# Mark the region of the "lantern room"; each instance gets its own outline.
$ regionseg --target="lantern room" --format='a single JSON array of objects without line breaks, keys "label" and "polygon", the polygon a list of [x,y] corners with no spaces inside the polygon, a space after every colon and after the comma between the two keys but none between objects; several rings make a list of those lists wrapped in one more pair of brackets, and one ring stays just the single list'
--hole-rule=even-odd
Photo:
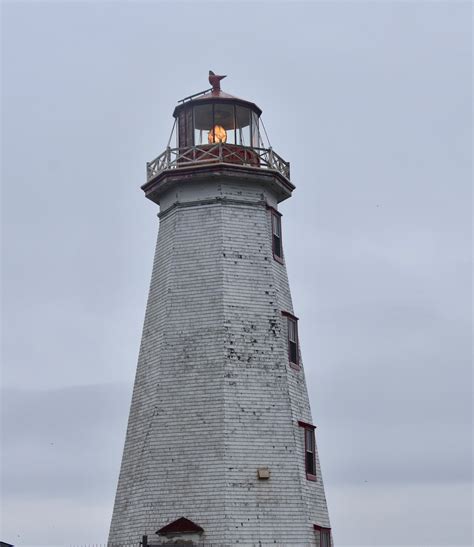
[{"label": "lantern room", "polygon": [[147,182],[154,180],[171,170],[175,172],[184,169],[206,167],[210,165],[225,164],[241,168],[261,169],[276,172],[289,183],[290,179],[289,163],[284,160],[271,148],[261,117],[262,111],[255,103],[235,97],[222,91],[220,87],[220,80],[225,77],[209,72],[209,78],[212,88],[185,98],[175,108],[173,114],[175,120],[166,150],[152,161],[147,163]]},{"label": "lantern room", "polygon": [[206,93],[193,100],[184,101],[175,108],[174,115],[177,125],[177,141],[178,147],[199,146],[220,143],[257,148],[261,147],[262,141],[260,137],[259,122],[261,111],[255,104],[236,98],[219,90]]}]

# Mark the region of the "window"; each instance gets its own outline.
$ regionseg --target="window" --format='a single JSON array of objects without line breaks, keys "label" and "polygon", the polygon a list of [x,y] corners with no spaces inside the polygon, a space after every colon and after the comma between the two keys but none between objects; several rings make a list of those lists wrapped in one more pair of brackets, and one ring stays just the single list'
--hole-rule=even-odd
[{"label": "window", "polygon": [[271,208],[272,232],[272,243],[273,255],[275,259],[280,262],[283,262],[283,253],[281,233],[281,214],[277,211]]},{"label": "window", "polygon": [[305,466],[306,476],[308,480],[316,481],[316,455],[315,432],[315,426],[301,421],[299,421],[298,425],[303,428],[304,432],[305,461]]},{"label": "window", "polygon": [[290,366],[296,369],[300,369],[299,358],[298,335],[298,331],[297,324],[298,318],[294,316],[291,313],[283,311],[282,314],[287,317],[287,326],[288,346],[288,350]]},{"label": "window", "polygon": [[292,318],[288,318],[288,334],[289,350],[289,354],[290,362],[294,364],[298,365],[298,354],[297,331],[297,322]]},{"label": "window", "polygon": [[306,470],[307,474],[315,476],[316,474],[315,449],[315,438],[314,429],[305,428],[305,458]]},{"label": "window", "polygon": [[319,547],[331,547],[331,529],[329,528],[323,527],[315,524],[314,529],[319,536]]}]

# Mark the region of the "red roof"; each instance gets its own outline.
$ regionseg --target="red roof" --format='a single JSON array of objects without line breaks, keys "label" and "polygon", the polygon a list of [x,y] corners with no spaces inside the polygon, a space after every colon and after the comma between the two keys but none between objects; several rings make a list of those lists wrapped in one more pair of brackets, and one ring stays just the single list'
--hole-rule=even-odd
[{"label": "red roof", "polygon": [[166,525],[156,532],[157,534],[164,535],[176,533],[200,533],[204,532],[203,528],[199,526],[190,520],[184,517],[182,517]]},{"label": "red roof", "polygon": [[192,98],[183,102],[174,108],[173,117],[177,117],[179,113],[182,109],[199,102],[210,102],[214,101],[231,102],[250,108],[256,112],[259,117],[263,111],[254,103],[240,98],[224,92],[221,90],[212,90],[200,95]]},{"label": "red roof", "polygon": [[234,96],[230,94],[226,93],[221,90],[212,90],[200,95],[193,99],[193,101],[197,101],[205,99],[214,98],[231,99],[235,100],[244,101],[245,100]]}]

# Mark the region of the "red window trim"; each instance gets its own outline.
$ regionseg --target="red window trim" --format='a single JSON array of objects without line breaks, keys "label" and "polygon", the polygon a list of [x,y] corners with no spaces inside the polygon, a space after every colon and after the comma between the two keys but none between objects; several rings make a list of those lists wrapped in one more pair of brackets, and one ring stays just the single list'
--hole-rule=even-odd
[{"label": "red window trim", "polygon": [[[273,259],[281,264],[284,264],[283,251],[282,235],[281,224],[281,220],[280,221],[280,235],[279,235],[281,251],[282,256],[281,257],[276,254],[275,253],[274,238],[273,227],[273,218],[271,218],[271,226],[272,248]],[[268,204],[266,204],[267,209],[270,211],[271,217],[276,216],[281,219],[282,214],[276,209]]]},{"label": "red window trim", "polygon": [[282,215],[277,209],[267,203],[266,206],[267,209],[270,210],[276,214],[281,217]]},{"label": "red window trim", "polygon": [[313,526],[314,530],[319,531],[327,531],[331,532],[331,528],[328,527],[324,527],[316,524],[313,524]]},{"label": "red window trim", "polygon": [[284,316],[289,317],[297,321],[299,321],[299,319],[298,317],[294,315],[290,312],[283,310],[282,309],[281,314]]},{"label": "red window trim", "polygon": [[284,260],[277,255],[273,254],[273,257],[275,261],[281,264],[284,264]]},{"label": "red window trim", "polygon": [[[317,426],[302,421],[298,421],[298,425],[304,429],[304,430],[309,430],[313,433],[313,440],[314,444],[313,451],[313,460],[314,470],[316,473],[316,445],[314,436],[314,432]],[[305,468],[306,476],[307,480],[316,482],[317,478],[316,474],[309,473],[307,469],[307,462],[306,458],[307,454],[307,448],[306,431],[305,431],[304,436],[304,454]]]},{"label": "red window trim", "polygon": [[298,421],[298,425],[301,427],[310,429],[314,429],[313,430],[317,428],[318,427],[312,424],[308,423],[307,423],[303,421]]}]

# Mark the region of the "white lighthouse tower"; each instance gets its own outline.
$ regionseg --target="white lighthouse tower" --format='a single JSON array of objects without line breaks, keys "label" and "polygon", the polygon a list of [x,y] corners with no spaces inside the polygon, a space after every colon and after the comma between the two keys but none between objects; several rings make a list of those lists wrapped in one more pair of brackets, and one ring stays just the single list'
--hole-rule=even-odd
[{"label": "white lighthouse tower", "polygon": [[221,92],[219,76],[209,73],[213,89],[183,100],[174,110],[177,143],[147,165],[147,181],[142,187],[147,198],[160,205],[160,225],[121,469],[109,537],[109,544],[234,546],[267,545],[332,547],[331,531],[298,338],[298,312],[293,309],[286,270],[279,203],[291,196],[294,187],[290,180],[289,164],[263,143],[259,108],[253,103]]}]

